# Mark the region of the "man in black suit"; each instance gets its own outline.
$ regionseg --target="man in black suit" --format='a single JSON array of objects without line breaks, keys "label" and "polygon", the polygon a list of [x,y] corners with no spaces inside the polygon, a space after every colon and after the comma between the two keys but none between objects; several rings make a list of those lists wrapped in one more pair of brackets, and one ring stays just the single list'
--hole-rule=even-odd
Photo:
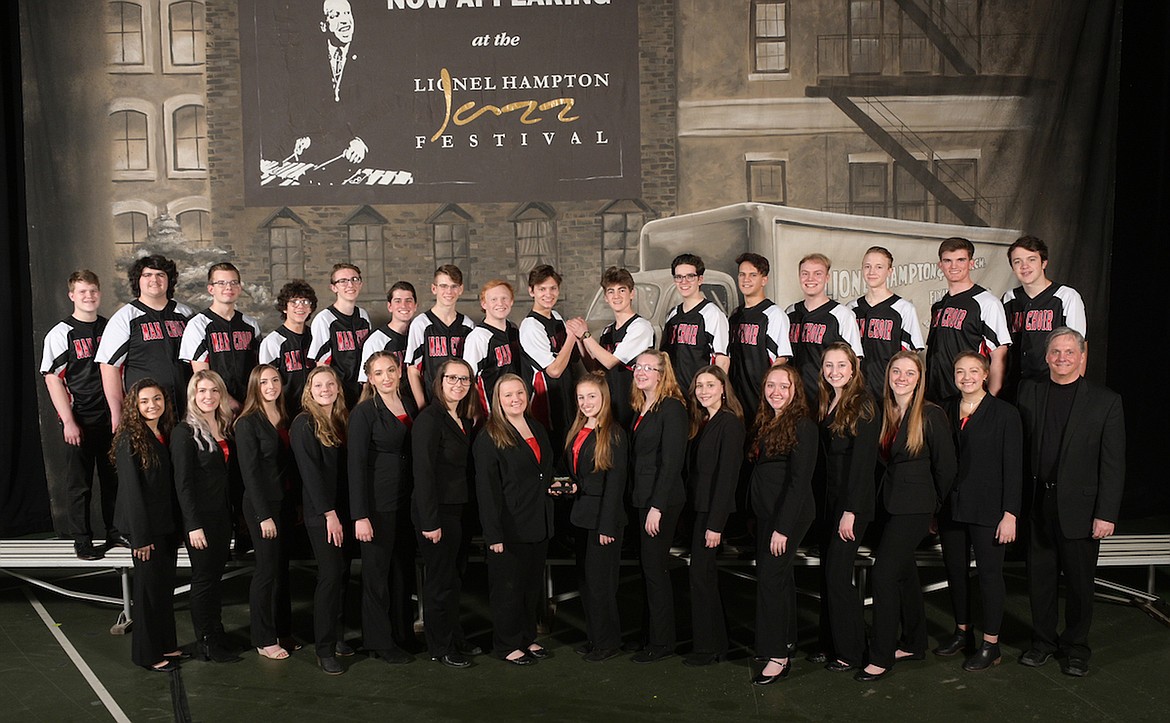
[{"label": "man in black suit", "polygon": [[[1101,539],[1113,535],[1121,501],[1125,470],[1125,436],[1121,396],[1080,376],[1085,354],[1085,337],[1068,327],[1060,327],[1048,337],[1046,356],[1050,377],[1042,381],[1024,381],[1017,396],[1026,439],[1034,495],[1030,523],[1031,537],[1028,554],[1029,590],[1033,622],[1033,646],[1020,657],[1021,664],[1034,668],[1044,664],[1057,652],[1065,657],[1063,672],[1076,677],[1087,676],[1090,651],[1087,640],[1092,616],[1095,571]],[[1066,584],[1066,629],[1057,636],[1059,573],[1064,572]]]}]

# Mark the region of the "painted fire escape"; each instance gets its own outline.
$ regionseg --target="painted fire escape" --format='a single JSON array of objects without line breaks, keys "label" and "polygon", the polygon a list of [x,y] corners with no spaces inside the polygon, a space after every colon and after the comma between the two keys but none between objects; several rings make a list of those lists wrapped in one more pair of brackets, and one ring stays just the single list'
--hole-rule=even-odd
[{"label": "painted fire escape", "polygon": [[893,0],[902,12],[902,31],[897,37],[897,58],[888,58],[882,42],[890,39],[882,32],[881,0],[850,0],[847,35],[818,36],[818,85],[806,87],[806,97],[826,97],[963,224],[988,227],[985,217],[991,209],[968,182],[941,166],[931,167],[936,154],[925,139],[898,116],[886,99],[899,96],[1025,96],[1031,91],[1032,78],[981,72],[981,57],[993,57],[994,49],[983,45],[1021,36],[983,36],[979,28],[978,0]]}]

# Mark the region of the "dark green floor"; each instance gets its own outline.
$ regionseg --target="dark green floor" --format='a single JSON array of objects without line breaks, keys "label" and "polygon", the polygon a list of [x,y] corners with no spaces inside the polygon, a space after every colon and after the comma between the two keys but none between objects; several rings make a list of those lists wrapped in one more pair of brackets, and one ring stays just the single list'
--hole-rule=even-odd
[{"label": "dark green floor", "polygon": [[[678,657],[644,667],[619,657],[601,664],[584,664],[571,649],[584,638],[579,602],[562,602],[545,643],[555,656],[531,668],[518,668],[481,656],[469,670],[450,670],[421,657],[409,666],[392,666],[360,655],[347,659],[348,674],[331,679],[316,669],[310,646],[282,662],[259,659],[252,650],[237,664],[184,663],[180,674],[192,718],[199,721],[381,721],[388,720],[470,721],[511,719],[574,720],[628,720],[666,717],[681,720],[732,720],[757,717],[778,720],[1168,720],[1170,710],[1170,629],[1136,608],[1099,602],[1094,609],[1092,674],[1084,680],[1065,677],[1054,662],[1040,669],[1023,669],[1014,660],[1027,641],[1027,606],[1021,569],[1009,571],[1008,617],[1004,626],[1005,664],[981,674],[963,673],[956,659],[899,664],[892,677],[875,684],[861,684],[798,658],[790,678],[766,688],[753,688],[750,655],[753,586],[731,576],[722,577],[737,650],[732,660],[704,670],[685,668]],[[0,721],[110,721],[109,713],[35,612],[18,580],[0,577]],[[38,598],[131,721],[172,720],[171,676],[148,673],[130,664],[130,638],[109,635],[117,610],[34,590]],[[482,568],[471,568],[465,620],[469,634],[484,647],[490,643]],[[243,648],[247,643],[247,579],[228,581],[224,622]],[[295,572],[297,636],[309,639],[311,570]],[[626,568],[621,597],[628,636],[636,632],[639,586],[632,568]],[[951,626],[946,592],[926,596],[932,639],[949,631]],[[801,598],[802,646],[810,648],[815,631],[815,601]],[[105,594],[117,594],[117,578],[111,576],[72,583]],[[1144,588],[1144,572],[1108,570],[1105,577]],[[192,634],[184,597],[179,599],[177,613],[180,640],[188,643]],[[680,595],[680,639],[687,639],[686,598]],[[798,571],[801,587],[813,586],[813,570]],[[1163,570],[1158,577],[1159,590],[1170,593],[1170,576]],[[685,569],[674,578],[679,592],[685,590]],[[924,571],[924,579],[937,579],[941,571]]]}]

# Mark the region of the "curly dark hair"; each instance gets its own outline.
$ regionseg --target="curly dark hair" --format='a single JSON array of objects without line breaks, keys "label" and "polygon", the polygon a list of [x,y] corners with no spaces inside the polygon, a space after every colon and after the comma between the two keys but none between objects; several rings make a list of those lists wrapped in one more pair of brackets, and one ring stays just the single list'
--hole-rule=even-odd
[{"label": "curly dark hair", "polygon": [[172,401],[166,389],[152,378],[143,378],[134,383],[125,393],[121,409],[121,421],[113,439],[109,453],[110,461],[116,464],[116,451],[124,442],[128,444],[131,452],[141,463],[143,469],[151,469],[159,462],[149,439],[154,435],[147,425],[138,410],[138,395],[145,389],[156,388],[162,391],[164,399],[164,411],[158,422],[158,430],[165,437],[169,435],[174,425],[174,415]]},{"label": "curly dark hair", "polygon": [[[773,456],[790,453],[797,443],[797,424],[800,419],[808,416],[808,409],[802,380],[799,372],[793,365],[774,365],[766,374],[760,390],[761,401],[756,415],[752,449],[756,453],[762,449],[764,454]],[[767,401],[765,391],[768,377],[776,373],[783,373],[787,375],[791,384],[791,399],[780,411],[774,411]]]},{"label": "curly dark hair", "polygon": [[312,286],[302,279],[295,279],[281,286],[275,305],[275,309],[280,312],[282,321],[287,318],[286,310],[289,301],[294,298],[305,298],[311,302],[311,312],[316,310],[318,301],[316,293]]},{"label": "curly dark hair", "polygon": [[177,267],[175,262],[161,255],[156,254],[142,257],[138,259],[129,267],[127,275],[132,297],[137,298],[141,295],[140,284],[140,277],[145,269],[161,270],[167,274],[168,282],[166,296],[168,300],[173,299],[178,279]]}]

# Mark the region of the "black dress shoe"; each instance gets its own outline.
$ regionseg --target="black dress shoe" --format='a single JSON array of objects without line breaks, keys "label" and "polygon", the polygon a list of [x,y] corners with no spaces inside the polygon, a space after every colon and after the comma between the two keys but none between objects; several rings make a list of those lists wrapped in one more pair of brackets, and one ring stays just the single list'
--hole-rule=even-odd
[{"label": "black dress shoe", "polygon": [[815,651],[806,656],[806,661],[815,664],[822,664],[826,663],[828,659],[826,654],[822,651]]},{"label": "black dress shoe", "polygon": [[343,674],[346,670],[334,656],[327,657],[318,657],[318,665],[326,674],[335,676]]},{"label": "black dress shoe", "polygon": [[[756,675],[752,680],[752,685],[762,686],[769,685],[778,680],[784,679],[788,677],[791,666],[791,659],[789,659],[778,673],[771,675],[766,675],[762,672]],[[779,662],[777,661],[770,661],[771,662]]]},{"label": "black dress shoe", "polygon": [[102,559],[105,556],[103,551],[93,546],[92,542],[87,541],[74,542],[74,548],[76,557],[81,560],[90,561]]},{"label": "black dress shoe", "polygon": [[582,656],[587,655],[593,651],[594,647],[592,643],[587,641],[574,648],[575,653]]},{"label": "black dress shoe", "polygon": [[835,659],[828,662],[824,665],[825,669],[831,672],[846,672],[853,669],[856,667],[847,662]]},{"label": "black dress shoe", "polygon": [[105,547],[108,549],[115,547],[121,547],[129,549],[132,547],[130,540],[123,534],[115,531],[115,532],[108,533],[105,542]]},{"label": "black dress shoe", "polygon": [[966,659],[962,666],[963,670],[970,672],[982,671],[1000,663],[1002,659],[1001,652],[998,643],[990,643],[984,642],[978,652]]},{"label": "black dress shoe", "polygon": [[461,654],[465,656],[473,656],[482,655],[484,652],[481,647],[465,640],[455,642],[455,649]]},{"label": "black dress shoe", "polygon": [[529,666],[538,662],[538,659],[526,651],[525,654],[517,658],[509,658],[505,657],[501,659],[506,663],[518,666]]},{"label": "black dress shoe", "polygon": [[592,663],[605,661],[622,654],[621,648],[603,649],[595,648],[583,656],[583,661]]},{"label": "black dress shoe", "polygon": [[225,643],[223,633],[212,635],[206,636],[199,642],[198,647],[200,658],[205,661],[210,661],[218,663],[233,663],[243,659]]},{"label": "black dress shoe", "polygon": [[685,657],[683,661],[684,665],[690,667],[704,667],[714,665],[718,663],[723,659],[722,655],[716,654],[698,653],[694,653]]},{"label": "black dress shoe", "polygon": [[339,640],[335,645],[335,655],[342,657],[349,657],[355,654],[354,648],[344,641]]},{"label": "black dress shoe", "polygon": [[458,652],[452,652],[437,658],[431,658],[445,666],[455,668],[466,668],[471,666],[472,662]]},{"label": "black dress shoe", "polygon": [[860,670],[853,676],[855,681],[862,682],[875,682],[889,675],[892,671],[892,666],[879,673],[869,673],[863,668]]},{"label": "black dress shoe", "polygon": [[156,672],[168,673],[180,670],[180,664],[173,658],[167,658],[165,664],[158,666],[143,666],[147,671]]},{"label": "black dress shoe", "polygon": [[1043,651],[1033,648],[1025,652],[1019,659],[1019,663],[1028,667],[1039,667],[1047,663],[1054,655],[1050,652]]},{"label": "black dress shoe", "polygon": [[972,629],[963,630],[956,628],[951,636],[941,641],[939,645],[932,650],[935,655],[944,657],[948,657],[956,655],[964,650],[970,650],[974,649],[974,634]]},{"label": "black dress shoe", "polygon": [[1089,668],[1088,661],[1081,658],[1069,657],[1061,671],[1067,675],[1075,677],[1086,677],[1089,673]]},{"label": "black dress shoe", "polygon": [[647,647],[631,657],[631,662],[642,664],[647,664],[657,662],[673,655],[673,650],[666,648],[651,648]]},{"label": "black dress shoe", "polygon": [[527,654],[539,660],[543,660],[552,657],[552,652],[543,647],[534,648],[528,648]]},{"label": "black dress shoe", "polygon": [[383,649],[374,651],[377,657],[386,663],[391,664],[406,664],[414,661],[414,656],[399,648],[395,647],[390,649]]}]

